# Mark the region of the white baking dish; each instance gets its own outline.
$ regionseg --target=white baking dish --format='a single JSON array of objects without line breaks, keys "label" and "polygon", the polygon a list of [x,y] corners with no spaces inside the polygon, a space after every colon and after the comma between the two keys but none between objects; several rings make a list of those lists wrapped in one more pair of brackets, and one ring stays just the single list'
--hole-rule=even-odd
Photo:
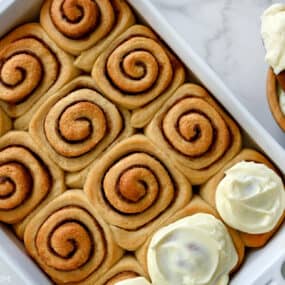
[{"label": "white baking dish", "polygon": [[[196,54],[191,48],[175,31],[166,21],[151,3],[151,0],[129,0],[129,2],[140,16],[141,20],[149,24],[181,59],[189,70],[189,77],[193,78],[193,74],[204,85],[235,119],[244,131],[244,134],[247,145],[254,145],[267,154],[280,169],[284,176],[285,170],[285,151],[247,111],[211,69]],[[273,285],[285,284],[285,280],[281,281],[281,265],[285,259],[285,249],[284,245],[285,237],[285,227],[283,227],[268,244],[265,248],[248,254],[246,261],[239,272],[236,274],[231,282],[232,285],[256,285],[268,284]],[[41,271],[31,260],[20,245],[13,236],[3,225],[0,229],[0,284],[16,284],[43,285],[51,283]],[[2,35],[14,26],[27,21],[33,19],[38,12],[42,0],[31,0],[27,1],[19,0],[0,0],[0,35]],[[272,269],[269,268],[276,262],[276,266]],[[270,283],[271,278],[274,282]]]}]

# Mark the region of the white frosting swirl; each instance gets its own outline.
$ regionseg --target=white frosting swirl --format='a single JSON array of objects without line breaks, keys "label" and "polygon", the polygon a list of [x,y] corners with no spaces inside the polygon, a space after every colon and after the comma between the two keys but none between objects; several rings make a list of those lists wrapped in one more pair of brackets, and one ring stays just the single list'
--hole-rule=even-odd
[{"label": "white frosting swirl", "polygon": [[281,71],[285,70],[285,38],[284,34],[285,30],[285,4],[274,4],[267,9],[263,14],[261,18],[262,23],[261,28],[261,33],[266,50],[267,51],[265,59],[268,64],[274,69],[275,74],[279,74]]},{"label": "white frosting swirl", "polygon": [[265,165],[260,163],[242,161],[236,164],[225,172],[225,176],[220,182],[217,188],[216,195],[216,206],[219,213],[226,223],[232,227],[246,233],[255,234],[265,233],[271,231],[276,225],[284,212],[285,206],[285,196],[284,187],[281,178],[271,169]]},{"label": "white frosting swirl", "polygon": [[133,278],[121,281],[115,284],[118,285],[151,285],[145,278],[141,277],[135,277],[137,278]]},{"label": "white frosting swirl", "polygon": [[213,216],[208,214],[200,213],[182,219],[166,227],[162,228],[155,233],[150,244],[147,257],[149,274],[154,285],[171,285],[175,284],[184,285],[224,285],[228,284],[229,277],[229,273],[237,263],[238,257],[234,246],[230,236],[224,224]]}]

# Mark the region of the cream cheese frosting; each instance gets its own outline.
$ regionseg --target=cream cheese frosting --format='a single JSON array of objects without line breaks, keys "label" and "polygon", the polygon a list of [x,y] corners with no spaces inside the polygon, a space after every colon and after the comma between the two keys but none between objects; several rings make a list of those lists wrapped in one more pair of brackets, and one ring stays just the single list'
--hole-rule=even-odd
[{"label": "cream cheese frosting", "polygon": [[238,260],[238,256],[230,236],[226,228],[222,222],[213,216],[208,214],[200,213],[182,219],[168,226],[162,228],[155,233],[149,245],[147,256],[148,270],[153,284],[156,285],[224,285],[228,284],[229,278],[229,273],[236,264]]},{"label": "cream cheese frosting", "polygon": [[225,222],[232,227],[243,232],[254,234],[259,234],[271,231],[276,225],[283,214],[285,207],[285,195],[283,183],[280,177],[271,169],[265,165],[260,163],[242,161],[225,171],[225,176],[220,182],[217,188],[216,195],[216,206],[219,213]]},{"label": "cream cheese frosting", "polygon": [[268,64],[273,68],[276,75],[280,73],[281,71],[285,70],[285,4],[275,4],[266,9],[261,18],[262,23],[261,26],[261,33],[266,51],[266,55],[265,59]]},{"label": "cream cheese frosting", "polygon": [[137,278],[133,278],[121,281],[115,284],[118,285],[152,285],[143,277],[135,277]]}]

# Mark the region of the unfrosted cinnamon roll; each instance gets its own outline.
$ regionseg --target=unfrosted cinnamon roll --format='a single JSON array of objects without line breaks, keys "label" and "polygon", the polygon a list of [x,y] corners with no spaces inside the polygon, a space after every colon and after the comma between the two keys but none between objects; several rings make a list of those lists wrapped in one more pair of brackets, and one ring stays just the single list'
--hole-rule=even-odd
[{"label": "unfrosted cinnamon roll", "polygon": [[100,276],[109,270],[114,263],[122,256],[123,252],[114,242],[112,234],[108,227],[93,208],[81,190],[70,190],[55,199],[40,211],[31,221],[28,225],[24,237],[25,245],[29,253],[47,274],[56,282],[62,284],[95,284]]},{"label": "unfrosted cinnamon roll", "polygon": [[11,131],[0,138],[0,221],[11,224],[19,223],[18,226],[19,228],[18,235],[22,237],[26,225],[33,215],[45,204],[58,195],[63,192],[65,188],[64,184],[63,173],[36,145],[27,132]]},{"label": "unfrosted cinnamon roll", "polygon": [[75,64],[86,71],[90,71],[95,60],[102,51],[109,46],[111,42],[136,21],[130,7],[124,0],[46,0],[41,10],[40,22],[51,38],[64,50],[74,55],[80,55]]},{"label": "unfrosted cinnamon roll", "polygon": [[35,111],[46,99],[52,93],[56,91],[77,74],[77,70],[73,66],[73,58],[62,51],[50,39],[38,23],[24,25],[17,28],[4,37],[0,42],[0,105],[10,117],[16,118],[21,117],[15,121],[15,128],[20,129],[26,128],[31,116]]},{"label": "unfrosted cinnamon roll", "polygon": [[[98,157],[104,150],[121,136],[128,132],[132,132],[128,122],[129,118],[128,112],[117,107],[97,91],[94,81],[90,77],[84,76],[77,78],[68,84],[57,93],[52,96],[38,111],[33,118],[30,125],[30,130],[31,134],[37,143],[44,148],[55,162],[64,170],[73,172],[82,170]],[[79,176],[85,176],[81,172]]]},{"label": "unfrosted cinnamon roll", "polygon": [[214,207],[216,208],[226,224],[239,231],[242,239],[247,247],[260,247],[266,244],[267,242],[278,229],[284,219],[285,215],[284,211],[285,207],[285,192],[282,180],[275,168],[266,157],[254,150],[250,149],[244,149],[221,170],[206,183],[201,189],[200,193],[202,197]]},{"label": "unfrosted cinnamon roll", "polygon": [[130,256],[125,256],[107,272],[98,280],[96,284],[99,285],[115,285],[119,282],[125,280],[127,280],[131,278],[135,278],[141,276],[145,277],[147,275],[146,274],[143,270],[138,262],[134,257]]},{"label": "unfrosted cinnamon roll", "polygon": [[131,27],[119,37],[99,56],[94,65],[92,72],[92,76],[97,82],[99,87],[106,96],[120,105],[133,110],[132,118],[131,122],[134,127],[140,128],[146,125],[160,107],[184,81],[185,73],[183,66],[177,58],[173,55],[169,51],[152,31],[148,27],[140,25],[136,25]]},{"label": "unfrosted cinnamon roll", "polygon": [[133,250],[139,247],[146,239],[159,225],[163,221],[167,219],[190,201],[191,197],[191,186],[183,175],[173,167],[165,155],[158,150],[147,138],[142,135],[135,135],[119,143],[110,150],[94,164],[89,173],[87,179],[84,189],[94,206],[111,226],[116,242],[122,247],[129,250]]},{"label": "unfrosted cinnamon roll", "polygon": [[237,154],[241,146],[241,135],[238,127],[235,123],[210,96],[204,88],[194,84],[184,84],[175,93],[162,107],[147,127],[145,133],[151,140],[168,153],[171,158],[180,170],[185,174],[192,184],[202,184],[226,164],[233,156]]}]

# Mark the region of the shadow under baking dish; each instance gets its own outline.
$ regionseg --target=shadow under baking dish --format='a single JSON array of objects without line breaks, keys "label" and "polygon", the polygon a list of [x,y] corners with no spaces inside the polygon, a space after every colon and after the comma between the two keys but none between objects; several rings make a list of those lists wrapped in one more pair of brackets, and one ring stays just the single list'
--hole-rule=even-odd
[{"label": "shadow under baking dish", "polygon": [[[139,21],[150,26],[183,62],[188,72],[187,77],[187,81],[199,83],[206,87],[212,95],[236,121],[241,128],[243,137],[243,147],[251,147],[265,153],[280,170],[284,178],[285,164],[285,153],[283,149],[247,111],[227,88],[211,69],[204,63],[166,21],[154,7],[149,0],[128,0],[129,4],[132,6]],[[3,278],[8,278],[6,284],[39,284],[43,285],[51,283],[38,267],[33,262],[27,255],[22,246],[16,239],[6,226],[0,226],[0,242],[1,246],[0,255],[0,284]],[[249,253],[241,269],[236,273],[231,282],[232,285],[248,284],[256,284],[262,274],[261,269],[266,269],[266,274],[260,284],[272,284],[267,282],[276,280],[274,276],[276,270],[270,270],[271,265],[275,262],[282,260],[282,256],[285,256],[281,249],[284,248],[285,232],[284,225],[264,248]],[[3,0],[0,5],[0,37],[12,28],[22,23],[36,19],[42,0],[31,0],[27,1],[17,0]],[[4,260],[6,265],[12,269],[14,269],[17,276],[11,273],[3,272],[4,268],[1,264],[1,259]],[[20,278],[10,280],[10,274],[15,278]]]}]

